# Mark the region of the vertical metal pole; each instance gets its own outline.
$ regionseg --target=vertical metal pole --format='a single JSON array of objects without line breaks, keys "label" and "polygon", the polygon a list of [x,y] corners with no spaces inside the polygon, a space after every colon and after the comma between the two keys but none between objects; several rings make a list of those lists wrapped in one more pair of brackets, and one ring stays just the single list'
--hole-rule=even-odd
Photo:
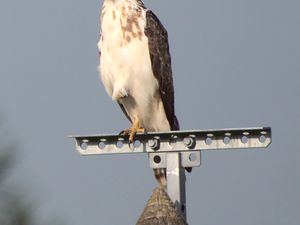
[{"label": "vertical metal pole", "polygon": [[185,182],[185,173],[184,168],[181,167],[181,157],[180,153],[167,153],[167,169],[166,167],[167,173],[167,191],[170,198],[174,203],[175,205],[182,214],[185,220],[186,220],[186,203]]}]

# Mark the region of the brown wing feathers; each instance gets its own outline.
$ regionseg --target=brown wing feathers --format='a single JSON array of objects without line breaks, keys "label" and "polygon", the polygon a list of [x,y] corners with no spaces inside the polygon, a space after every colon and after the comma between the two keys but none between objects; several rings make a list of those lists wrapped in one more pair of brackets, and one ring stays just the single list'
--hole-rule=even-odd
[{"label": "brown wing feathers", "polygon": [[169,49],[168,40],[168,35],[166,30],[156,16],[152,11],[148,10],[146,13],[146,19],[147,23],[145,29],[145,35],[147,36],[148,40],[149,49],[152,66],[152,68],[154,75],[158,81],[159,85],[160,93],[165,111],[168,120],[171,128],[171,130],[179,130],[179,124],[175,115],[174,110],[174,92],[172,75],[171,60]]}]

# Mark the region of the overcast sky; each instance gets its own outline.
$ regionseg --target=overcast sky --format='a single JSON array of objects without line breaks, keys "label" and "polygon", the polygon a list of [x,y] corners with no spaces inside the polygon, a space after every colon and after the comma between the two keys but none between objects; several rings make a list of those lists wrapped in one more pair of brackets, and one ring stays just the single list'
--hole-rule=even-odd
[{"label": "overcast sky", "polygon": [[[175,86],[176,110],[182,129],[196,129],[267,126],[271,126],[273,130],[273,142],[267,150],[259,149],[203,152],[202,165],[187,176],[187,216],[190,225],[241,225],[300,225],[300,187],[300,146],[298,140],[300,133],[300,42],[300,0],[207,0],[173,1],[145,0],[145,4],[153,10],[168,30]],[[66,137],[71,134],[116,133],[130,125],[116,104],[106,95],[97,71],[98,61],[97,43],[99,34],[99,11],[103,1],[91,0],[0,0],[0,113],[19,148],[19,164],[10,182],[19,184],[25,194],[38,202],[37,212],[41,220],[56,217],[70,225],[116,225],[134,225],[156,185],[146,155],[133,155],[82,157],[77,154],[73,141]]]}]

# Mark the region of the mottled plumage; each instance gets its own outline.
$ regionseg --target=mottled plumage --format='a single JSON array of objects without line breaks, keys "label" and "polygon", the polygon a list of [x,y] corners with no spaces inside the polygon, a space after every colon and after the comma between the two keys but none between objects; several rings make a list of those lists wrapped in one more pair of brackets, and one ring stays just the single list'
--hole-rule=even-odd
[{"label": "mottled plumage", "polygon": [[[171,64],[171,59],[169,51],[168,38],[167,32],[154,13],[146,8],[142,1],[138,0],[104,0],[101,16],[101,36],[98,45],[100,53],[100,64],[99,68],[102,81],[107,92],[120,106],[125,115],[133,125],[129,132],[135,132],[140,126],[147,131],[160,131],[179,130],[179,125],[174,110],[174,94]],[[155,174],[159,181],[165,175],[165,170],[156,170]]]}]

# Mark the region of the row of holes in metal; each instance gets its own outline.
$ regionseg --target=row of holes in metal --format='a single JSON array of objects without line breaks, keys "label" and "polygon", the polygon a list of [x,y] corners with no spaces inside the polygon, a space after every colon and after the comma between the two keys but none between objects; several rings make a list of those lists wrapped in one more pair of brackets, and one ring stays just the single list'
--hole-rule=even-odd
[{"label": "row of holes in metal", "polygon": [[[195,162],[197,160],[197,156],[196,153],[190,153],[188,158],[190,162]],[[157,164],[159,164],[161,161],[161,156],[157,155],[156,154],[153,158],[153,161]]]},{"label": "row of holes in metal", "polygon": [[[247,144],[248,140],[249,132],[243,132],[243,135],[240,140],[243,144]],[[211,145],[213,141],[213,134],[207,134],[207,136],[205,140],[206,145]],[[232,135],[229,133],[225,133],[225,137],[223,139],[223,143],[225,144],[229,144],[231,140],[230,136]],[[266,141],[266,136],[264,136],[268,133],[266,131],[262,131],[261,134],[258,139],[259,139],[260,142],[263,143]],[[118,148],[122,148],[125,141],[126,140],[122,138],[117,141],[116,146]],[[83,141],[80,146],[82,150],[86,150],[88,146],[88,141],[86,140],[87,141]],[[136,148],[140,147],[141,143],[139,140],[135,140],[132,145]],[[105,147],[105,143],[104,141],[100,141],[98,145],[98,146],[100,149],[104,149]],[[173,137],[169,142],[170,145],[172,145],[176,143],[176,141],[177,137]]]}]

